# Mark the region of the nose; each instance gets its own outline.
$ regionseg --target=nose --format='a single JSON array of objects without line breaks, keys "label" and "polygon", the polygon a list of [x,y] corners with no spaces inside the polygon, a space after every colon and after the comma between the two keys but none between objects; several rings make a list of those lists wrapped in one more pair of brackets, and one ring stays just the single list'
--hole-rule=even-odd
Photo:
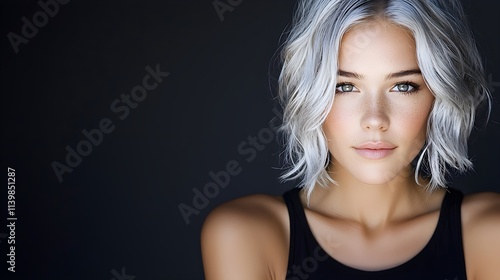
[{"label": "nose", "polygon": [[390,109],[385,100],[383,96],[376,96],[368,97],[368,95],[365,99],[364,104],[363,116],[361,120],[361,126],[363,130],[370,131],[385,131],[389,128],[390,122],[389,113],[390,115]]}]

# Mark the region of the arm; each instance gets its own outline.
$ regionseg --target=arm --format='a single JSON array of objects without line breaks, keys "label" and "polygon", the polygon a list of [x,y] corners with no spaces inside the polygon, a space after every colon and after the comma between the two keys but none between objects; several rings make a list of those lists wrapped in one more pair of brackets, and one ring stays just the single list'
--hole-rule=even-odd
[{"label": "arm", "polygon": [[499,279],[500,275],[500,194],[488,192],[471,195],[468,199],[467,213],[464,213],[465,217],[464,230],[464,248],[466,256],[466,262],[470,261],[470,265],[467,264],[469,279],[478,280],[490,280]]},{"label": "arm", "polygon": [[264,249],[262,245],[262,236],[261,232],[262,224],[256,216],[255,212],[234,202],[230,202],[217,207],[208,216],[203,225],[201,235],[201,242],[202,256],[205,275],[206,280],[227,280],[242,279],[240,280],[270,279],[265,257]]}]

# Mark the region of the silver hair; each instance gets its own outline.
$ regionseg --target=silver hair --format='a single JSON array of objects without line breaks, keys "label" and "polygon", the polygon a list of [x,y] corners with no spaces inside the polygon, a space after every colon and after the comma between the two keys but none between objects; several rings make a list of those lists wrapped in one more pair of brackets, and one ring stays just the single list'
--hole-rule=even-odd
[{"label": "silver hair", "polygon": [[[485,78],[481,58],[462,6],[458,0],[298,0],[294,16],[281,51],[282,68],[278,80],[278,97],[283,110],[283,122],[279,129],[284,141],[286,171],[281,176],[282,181],[300,179],[299,187],[306,188],[308,199],[315,185],[325,186],[335,183],[326,170],[330,157],[325,135],[322,127],[334,100],[338,63],[338,56],[341,39],[346,32],[356,25],[369,22],[375,19],[382,19],[407,29],[415,38],[418,64],[427,85],[435,97],[433,107],[428,119],[426,141],[415,166],[415,179],[418,183],[418,174],[427,174],[430,179],[425,187],[431,191],[447,185],[446,176],[451,168],[464,172],[472,168],[472,163],[468,157],[468,140],[475,123],[476,112],[481,105],[486,105],[489,118],[491,99]],[[356,46],[349,46],[349,51],[356,52]]]}]

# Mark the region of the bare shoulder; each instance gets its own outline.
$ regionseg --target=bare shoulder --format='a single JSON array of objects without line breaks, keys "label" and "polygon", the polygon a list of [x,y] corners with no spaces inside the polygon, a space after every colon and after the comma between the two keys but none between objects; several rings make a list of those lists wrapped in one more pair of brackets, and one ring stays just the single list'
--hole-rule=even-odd
[{"label": "bare shoulder", "polygon": [[473,227],[477,227],[500,226],[500,193],[492,192],[480,192],[467,195],[464,198],[462,205],[463,220],[465,224]]},{"label": "bare shoulder", "polygon": [[286,269],[288,250],[288,212],[284,203],[280,197],[264,194],[256,194],[242,197],[223,203],[212,210],[204,221],[201,233],[201,242],[203,263],[206,279],[269,279],[284,278],[284,275],[277,277],[280,272]]},{"label": "bare shoulder", "polygon": [[472,194],[465,195],[462,205],[462,217],[464,248],[468,273],[472,278],[477,280],[484,279],[494,279],[500,275],[500,266],[498,266],[498,260],[500,260],[500,193],[490,192],[481,192]]}]

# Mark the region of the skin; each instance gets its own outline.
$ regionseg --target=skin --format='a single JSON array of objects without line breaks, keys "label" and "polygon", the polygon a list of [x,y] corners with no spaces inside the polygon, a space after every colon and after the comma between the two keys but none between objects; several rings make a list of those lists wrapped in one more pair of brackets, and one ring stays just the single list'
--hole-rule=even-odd
[{"label": "skin", "polygon": [[[415,182],[410,163],[425,143],[427,121],[434,99],[421,74],[412,70],[418,70],[414,40],[404,29],[382,21],[370,22],[379,32],[364,48],[358,48],[355,55],[347,48],[341,47],[339,55],[339,70],[337,91],[333,105],[323,126],[332,160],[327,171],[339,185],[326,188],[316,187],[312,193],[309,208],[303,192],[301,198],[310,228],[322,248],[332,257],[349,266],[364,270],[379,270],[394,267],[412,258],[426,245],[435,229],[445,191],[441,189],[430,194]],[[281,196],[258,194],[235,199],[216,207],[206,218],[201,232],[202,254],[206,279],[286,279],[290,232],[288,211]],[[461,206],[464,250],[468,280],[497,279],[500,269],[497,262],[500,258],[500,194],[485,192],[466,196]],[[380,159],[368,159],[357,152],[356,147],[364,143],[381,141],[395,147],[390,154]],[[364,32],[367,26],[360,24],[344,35],[341,46],[354,45],[357,37]]]}]

